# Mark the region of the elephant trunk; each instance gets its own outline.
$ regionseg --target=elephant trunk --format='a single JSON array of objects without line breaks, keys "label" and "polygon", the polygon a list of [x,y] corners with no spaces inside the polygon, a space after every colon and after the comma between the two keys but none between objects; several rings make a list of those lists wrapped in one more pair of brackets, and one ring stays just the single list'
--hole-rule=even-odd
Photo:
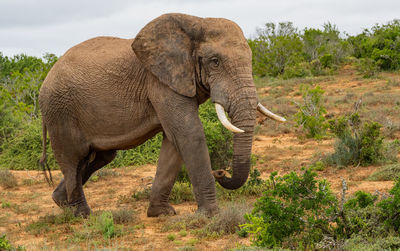
[{"label": "elephant trunk", "polygon": [[240,94],[235,96],[232,100],[229,113],[233,125],[244,131],[244,132],[235,134],[233,138],[233,149],[232,174],[231,178],[225,177],[225,172],[221,170],[215,171],[213,173],[220,185],[225,188],[231,190],[240,188],[246,181],[249,174],[251,163],[251,155],[252,145],[254,126],[256,118],[256,111],[257,103],[256,92],[253,84],[251,83],[248,87],[240,89]]}]

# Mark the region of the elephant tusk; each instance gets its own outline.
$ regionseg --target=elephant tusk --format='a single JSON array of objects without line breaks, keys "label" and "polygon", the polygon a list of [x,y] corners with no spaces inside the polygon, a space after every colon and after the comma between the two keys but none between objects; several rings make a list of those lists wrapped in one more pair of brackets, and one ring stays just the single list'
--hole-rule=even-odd
[{"label": "elephant tusk", "polygon": [[258,103],[257,108],[261,113],[270,118],[280,122],[286,122],[286,119],[273,113],[266,108],[260,103]]},{"label": "elephant tusk", "polygon": [[215,107],[217,114],[218,118],[224,127],[231,131],[235,133],[242,133],[245,131],[243,130],[238,128],[233,125],[227,118],[225,114],[225,110],[224,109],[220,104],[216,103],[215,102]]}]

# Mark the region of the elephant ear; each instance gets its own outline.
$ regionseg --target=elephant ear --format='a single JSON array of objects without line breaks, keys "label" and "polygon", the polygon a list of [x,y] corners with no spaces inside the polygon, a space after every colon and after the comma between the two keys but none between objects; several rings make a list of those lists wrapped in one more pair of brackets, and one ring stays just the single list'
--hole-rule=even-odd
[{"label": "elephant ear", "polygon": [[132,44],[132,48],[138,58],[144,65],[153,74],[162,82],[178,93],[185,96],[192,97],[196,94],[195,73],[195,68],[193,54],[194,46],[196,42],[201,36],[200,22],[201,18],[191,16],[182,14],[165,14],[147,24],[138,34]]}]

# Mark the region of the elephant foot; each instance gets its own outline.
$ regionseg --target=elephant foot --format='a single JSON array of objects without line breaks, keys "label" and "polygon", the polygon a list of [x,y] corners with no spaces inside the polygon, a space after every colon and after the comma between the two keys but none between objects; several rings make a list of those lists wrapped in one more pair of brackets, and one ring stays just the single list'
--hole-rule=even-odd
[{"label": "elephant foot", "polygon": [[65,190],[57,189],[53,192],[52,197],[53,201],[61,208],[68,206],[67,195]]},{"label": "elephant foot", "polygon": [[175,210],[170,204],[158,205],[153,205],[151,203],[147,211],[147,216],[150,217],[157,217],[161,215],[176,215],[176,211]]},{"label": "elephant foot", "polygon": [[215,204],[216,205],[203,206],[199,206],[196,212],[196,213],[200,213],[204,214],[208,217],[212,217],[217,214],[219,213],[219,207]]},{"label": "elephant foot", "polygon": [[92,212],[85,199],[82,199],[77,202],[73,203],[68,203],[67,198],[66,192],[61,190],[57,190],[53,192],[52,197],[53,201],[61,208],[63,209],[70,208],[73,212],[75,217],[82,217],[87,218]]},{"label": "elephant foot", "polygon": [[74,209],[73,210],[75,217],[81,217],[85,218],[89,217],[90,214],[92,214],[92,210],[89,207],[86,202],[85,203],[81,203],[77,205],[73,206],[70,207]]}]

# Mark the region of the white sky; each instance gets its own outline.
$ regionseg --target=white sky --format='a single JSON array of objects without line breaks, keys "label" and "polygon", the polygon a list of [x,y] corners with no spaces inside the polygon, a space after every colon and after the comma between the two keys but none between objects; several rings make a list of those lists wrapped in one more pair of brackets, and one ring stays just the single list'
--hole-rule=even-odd
[{"label": "white sky", "polygon": [[170,12],[179,12],[204,17],[222,17],[230,19],[239,24],[248,38],[254,35],[256,28],[267,22],[278,22],[291,21],[300,29],[307,27],[321,28],[328,21],[338,26],[340,31],[345,31],[350,34],[357,34],[365,28],[369,28],[377,23],[383,24],[391,20],[400,18],[400,0],[273,0],[173,0],[88,0],[0,0],[0,51],[5,55],[11,56],[15,54],[24,53],[29,55],[40,56],[47,52],[61,55],[69,48],[76,44],[92,37],[103,35],[130,38],[134,37],[145,24],[162,14]]}]

